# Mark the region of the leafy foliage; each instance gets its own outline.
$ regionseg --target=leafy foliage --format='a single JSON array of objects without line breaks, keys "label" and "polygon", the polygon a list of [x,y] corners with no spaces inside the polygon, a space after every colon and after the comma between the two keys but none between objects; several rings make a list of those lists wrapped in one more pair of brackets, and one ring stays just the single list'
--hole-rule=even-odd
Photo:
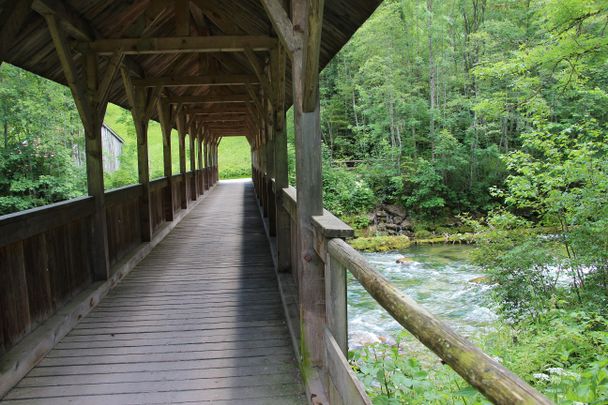
[{"label": "leafy foliage", "polygon": [[69,90],[56,84],[4,63],[0,71],[0,127],[3,139],[0,149],[0,214],[5,214],[84,195],[86,190],[83,162],[78,163],[83,146],[84,136]]},{"label": "leafy foliage", "polygon": [[434,367],[424,366],[416,359],[405,355],[400,348],[400,339],[394,345],[380,344],[369,345],[359,350],[350,352],[350,361],[365,386],[374,404],[443,404],[447,403],[476,405],[489,404],[486,399],[448,367],[439,365]]}]

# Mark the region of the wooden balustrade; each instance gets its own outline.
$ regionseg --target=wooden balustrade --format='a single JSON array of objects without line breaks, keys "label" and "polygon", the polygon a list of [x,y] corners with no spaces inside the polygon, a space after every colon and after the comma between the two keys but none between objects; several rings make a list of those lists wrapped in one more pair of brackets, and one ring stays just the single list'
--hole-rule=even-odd
[{"label": "wooden balustrade", "polygon": [[[95,197],[83,197],[7,215],[0,216],[0,285],[2,289],[0,296],[0,355],[11,348],[24,336],[49,317],[67,301],[93,282],[93,252],[95,248],[92,237],[93,224],[92,219],[95,212]],[[105,209],[110,265],[115,265],[142,243],[140,208],[143,188],[138,184],[105,192]],[[151,221],[155,235],[165,221],[168,201],[165,197],[168,184],[167,178],[160,178],[150,182]],[[175,175],[173,179],[173,212],[181,210],[180,188],[185,186],[180,175]]]},{"label": "wooden balustrade", "polygon": [[0,354],[7,350],[41,322],[47,319],[59,307],[91,282],[93,275],[90,251],[91,247],[91,219],[94,212],[94,198],[84,197],[0,217],[0,283],[2,290],[0,297]]},{"label": "wooden balustrade", "polygon": [[167,202],[165,198],[165,191],[168,186],[168,182],[166,178],[162,177],[163,178],[156,179],[150,182],[150,196],[151,214],[151,218],[153,233],[155,233],[165,220],[165,213],[167,208],[166,206]]},{"label": "wooden balustrade", "polygon": [[106,217],[110,266],[114,265],[134,248],[142,242],[141,232],[140,202],[142,191],[141,185],[132,185],[112,190],[106,193]]},{"label": "wooden balustrade", "polygon": [[172,191],[173,193],[173,207],[174,213],[182,209],[182,203],[181,198],[183,191],[182,192],[184,185],[183,178],[181,174],[177,174],[172,177],[173,187]]},{"label": "wooden balustrade", "polygon": [[[364,257],[343,240],[353,235],[353,230],[325,209],[324,214],[313,218],[315,249],[325,264],[325,300],[326,318],[324,363],[326,374],[326,386],[331,404],[371,404],[361,383],[347,361],[348,344],[347,321],[347,295],[346,272],[350,272],[378,303],[398,322],[422,343],[495,404],[552,404],[549,400],[492,358],[484,353],[393,285],[369,264]],[[292,250],[292,269],[297,269],[297,248],[295,226],[297,203],[295,187],[285,188],[283,203],[292,220],[291,246]]]}]

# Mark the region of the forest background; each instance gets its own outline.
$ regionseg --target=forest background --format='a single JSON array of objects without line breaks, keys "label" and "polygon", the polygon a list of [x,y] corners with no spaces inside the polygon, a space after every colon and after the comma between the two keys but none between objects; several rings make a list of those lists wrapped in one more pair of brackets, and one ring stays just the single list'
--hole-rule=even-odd
[{"label": "forest background", "polygon": [[[478,246],[476,258],[494,285],[493,298],[503,317],[503,328],[479,344],[559,403],[608,403],[608,47],[608,1],[600,0],[386,0],[321,74],[321,110],[323,141],[323,183],[325,207],[365,233],[373,226],[372,214],[381,206],[391,205],[403,210],[412,239],[471,231]],[[83,166],[76,157],[83,146],[83,132],[68,89],[3,63],[0,74],[0,215],[82,195],[86,190]],[[384,385],[368,385],[377,403],[408,397],[412,403],[446,403],[440,396],[448,393],[453,403],[478,403],[483,400],[463,390],[460,382],[436,369],[430,376],[387,349],[387,356],[359,355],[360,372],[373,369],[375,382],[385,376]],[[112,105],[105,120],[126,140],[120,170],[105,176],[107,189],[137,182],[135,135],[129,112]],[[220,168],[223,178],[250,176],[249,148],[244,139],[223,139],[220,151]],[[161,176],[162,154],[158,124],[150,126],[150,161],[152,177]],[[289,127],[290,175],[294,180],[293,129]],[[432,389],[422,383],[436,378]],[[408,381],[394,377],[406,373]]]}]

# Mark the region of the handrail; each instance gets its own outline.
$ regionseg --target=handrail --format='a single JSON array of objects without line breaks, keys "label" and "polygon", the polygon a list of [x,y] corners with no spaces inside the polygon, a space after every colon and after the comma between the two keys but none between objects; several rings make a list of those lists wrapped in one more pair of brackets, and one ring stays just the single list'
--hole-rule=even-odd
[{"label": "handrail", "polygon": [[18,241],[23,240],[57,226],[63,225],[94,213],[94,197],[89,196],[85,196],[74,199],[34,208],[23,211],[0,216],[0,246],[4,246]]},{"label": "handrail", "polygon": [[[331,377],[341,382],[336,386],[343,398],[343,403],[367,404],[370,400],[360,391],[359,384],[344,357],[347,350],[346,289],[345,272],[349,271],[369,293],[391,316],[467,381],[495,404],[553,404],[548,399],[502,365],[484,353],[394,286],[376,270],[370,266],[362,255],[342,239],[353,236],[352,229],[325,209],[323,215],[313,217],[312,221],[315,237],[315,249],[325,264],[326,302],[326,354],[328,371]],[[294,187],[283,188],[283,206],[293,220],[297,212],[297,193]]]},{"label": "handrail", "polygon": [[132,200],[140,197],[142,193],[142,184],[134,184],[110,190],[105,192],[105,201],[106,207],[116,205],[128,200]]},{"label": "handrail", "polygon": [[424,308],[399,290],[377,271],[370,266],[362,255],[342,239],[334,238],[327,243],[327,249],[330,256],[340,262],[360,283],[379,304],[397,321],[417,338],[422,343],[436,354],[467,381],[495,404],[552,404],[550,401],[517,376],[476,347],[466,339],[458,334],[445,323],[439,320]]},{"label": "handrail", "polygon": [[150,191],[156,191],[165,187],[168,185],[168,179],[164,176],[150,181]]}]

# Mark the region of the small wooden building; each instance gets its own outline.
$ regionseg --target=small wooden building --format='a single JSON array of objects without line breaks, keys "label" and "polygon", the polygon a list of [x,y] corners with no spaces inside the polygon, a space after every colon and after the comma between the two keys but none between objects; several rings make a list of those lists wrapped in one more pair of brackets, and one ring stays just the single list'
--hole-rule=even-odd
[{"label": "small wooden building", "polygon": [[117,171],[120,167],[120,159],[122,155],[124,140],[106,124],[103,122],[101,135],[102,139],[102,144],[103,168],[104,172],[111,173]]}]

